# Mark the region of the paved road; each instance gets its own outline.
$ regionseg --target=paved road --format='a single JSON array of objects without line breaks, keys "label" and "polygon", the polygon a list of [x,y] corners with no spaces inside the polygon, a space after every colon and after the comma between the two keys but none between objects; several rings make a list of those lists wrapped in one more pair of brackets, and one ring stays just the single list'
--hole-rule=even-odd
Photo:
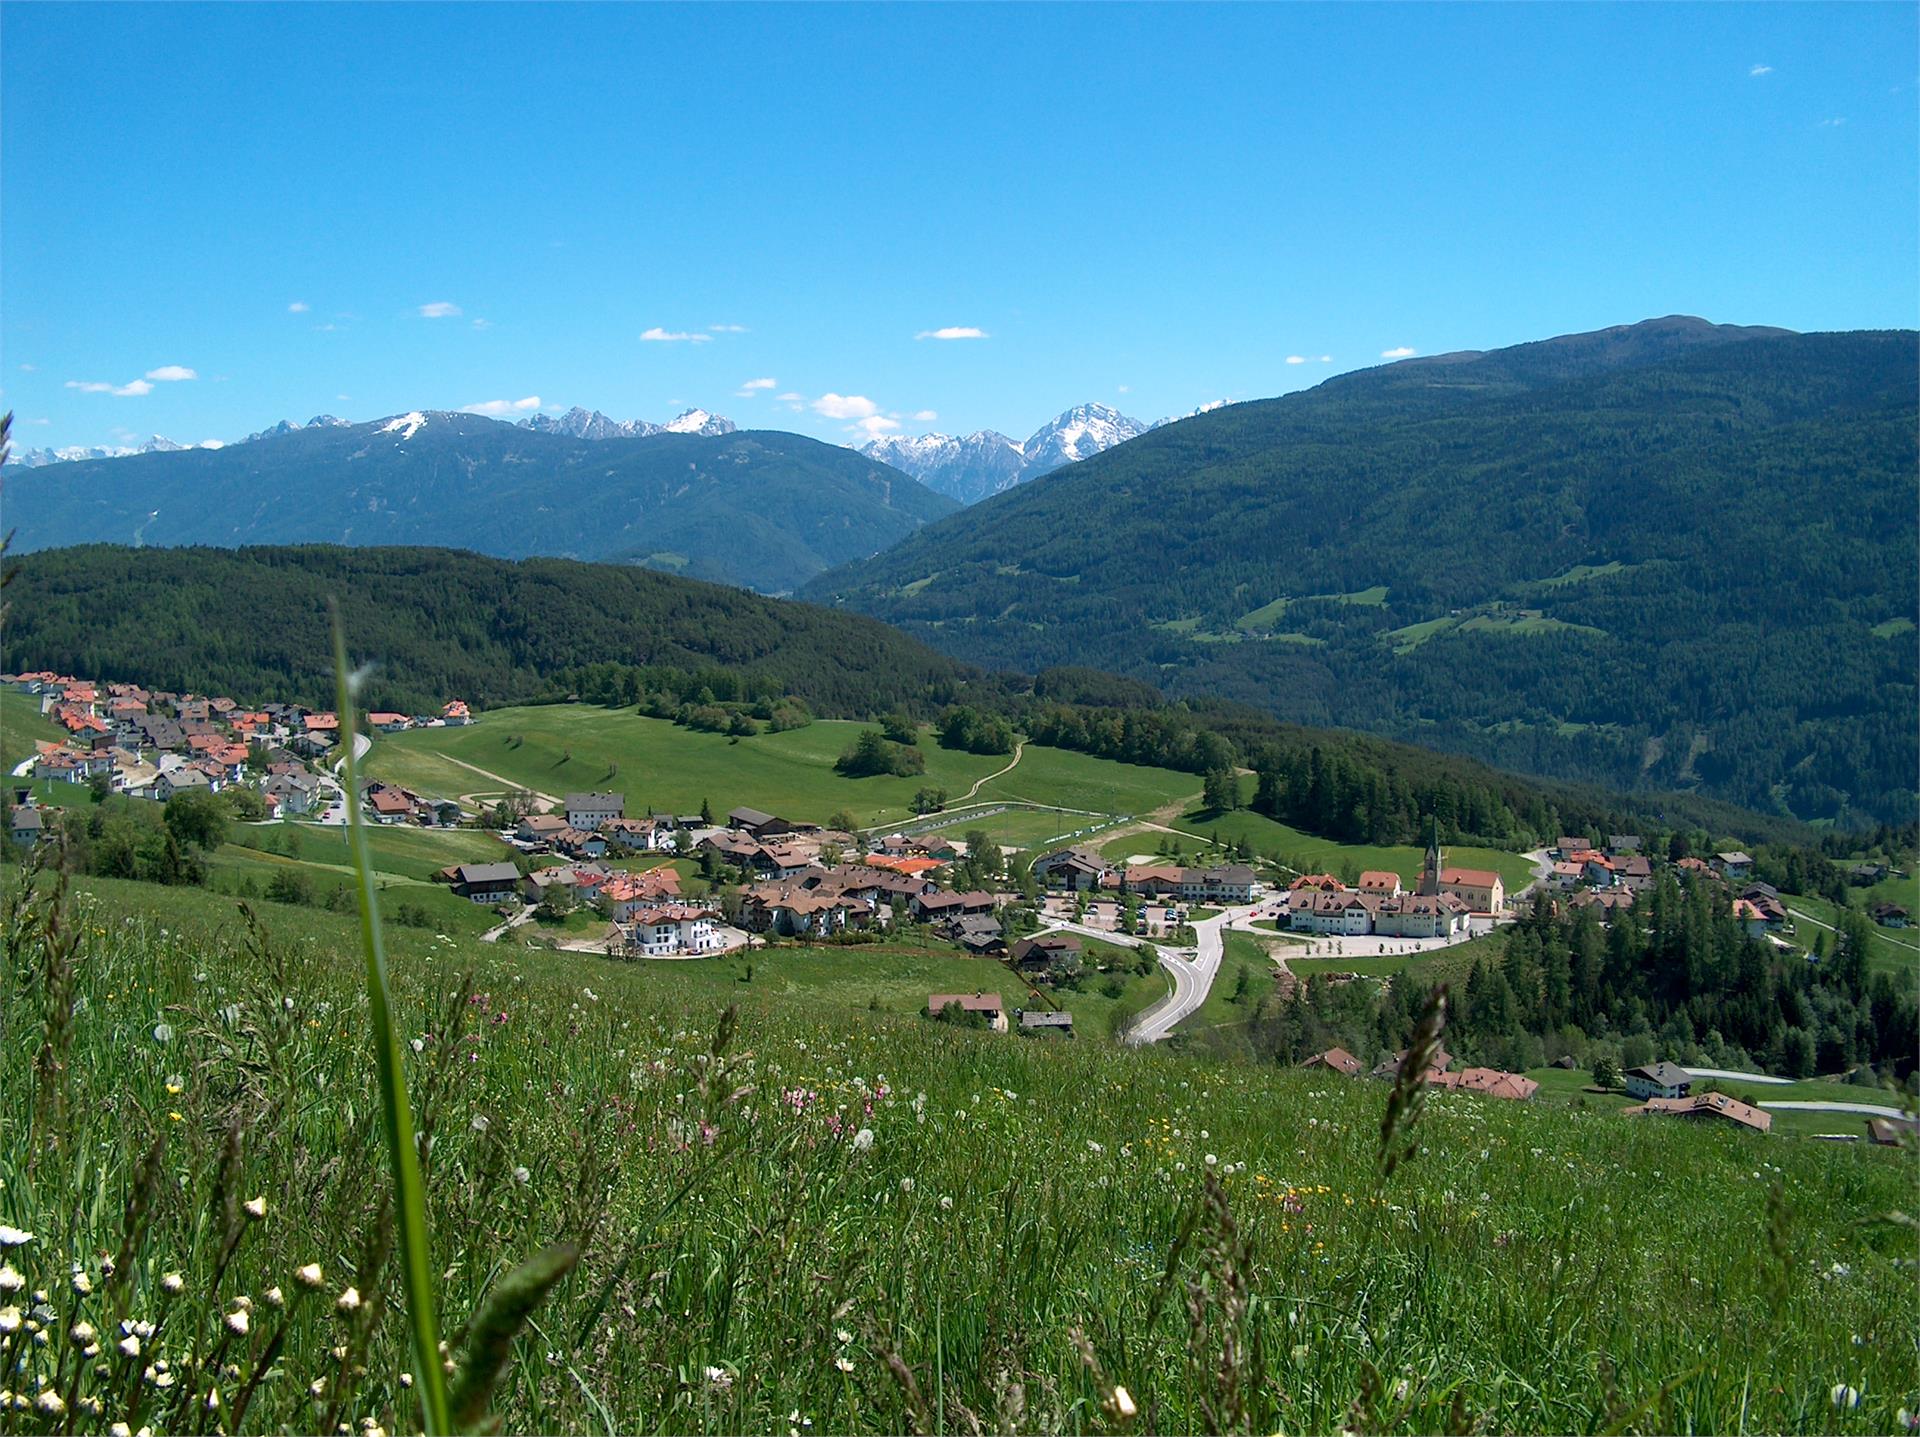
[{"label": "paved road", "polygon": [[1793,1080],[1777,1076],[1732,1070],[1725,1070],[1709,1068],[1682,1068],[1689,1076],[1697,1078],[1726,1079],[1765,1085],[1789,1085]]},{"label": "paved road", "polygon": [[1227,909],[1215,916],[1193,924],[1198,942],[1193,958],[1163,955],[1162,963],[1174,980],[1170,995],[1141,1014],[1127,1035],[1127,1042],[1138,1045],[1164,1040],[1182,1020],[1201,1008],[1220,969],[1224,952],[1223,934],[1228,925],[1255,912],[1261,905],[1251,904]]},{"label": "paved road", "polygon": [[1910,1116],[1898,1107],[1863,1103],[1781,1100],[1776,1101],[1764,1101],[1759,1105],[1766,1110],[1791,1110],[1815,1112],[1844,1113],[1899,1119]]}]

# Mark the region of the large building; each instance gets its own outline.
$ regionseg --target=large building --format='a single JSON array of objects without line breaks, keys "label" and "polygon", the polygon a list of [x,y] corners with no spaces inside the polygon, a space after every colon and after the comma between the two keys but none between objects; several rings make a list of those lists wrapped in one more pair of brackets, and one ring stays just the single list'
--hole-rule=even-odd
[{"label": "large building", "polygon": [[1474,913],[1498,915],[1504,912],[1505,896],[1503,881],[1495,871],[1448,867],[1438,839],[1437,823],[1430,821],[1430,839],[1417,892],[1420,896],[1434,897],[1450,895],[1459,899]]}]

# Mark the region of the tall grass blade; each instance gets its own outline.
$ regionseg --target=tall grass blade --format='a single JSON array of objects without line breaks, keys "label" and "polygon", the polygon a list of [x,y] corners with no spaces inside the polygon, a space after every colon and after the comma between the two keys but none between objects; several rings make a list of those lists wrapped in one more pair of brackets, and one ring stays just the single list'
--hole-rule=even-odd
[{"label": "tall grass blade", "polygon": [[452,1397],[453,1414],[462,1431],[476,1431],[486,1416],[488,1401],[510,1354],[512,1344],[545,1294],[575,1266],[581,1253],[577,1245],[562,1242],[541,1251],[502,1277],[494,1286],[474,1321],[466,1346],[464,1363]]},{"label": "tall grass blade", "polygon": [[347,815],[347,830],[356,882],[360,928],[384,1121],[384,1134],[392,1167],[407,1316],[415,1350],[415,1373],[428,1437],[441,1437],[454,1431],[441,1358],[424,1190],[415,1143],[412,1115],[402,1072],[398,1037],[393,1025],[376,894],[358,791],[353,698],[350,690],[343,628],[337,606],[331,605],[338,729],[345,756],[342,769]]}]

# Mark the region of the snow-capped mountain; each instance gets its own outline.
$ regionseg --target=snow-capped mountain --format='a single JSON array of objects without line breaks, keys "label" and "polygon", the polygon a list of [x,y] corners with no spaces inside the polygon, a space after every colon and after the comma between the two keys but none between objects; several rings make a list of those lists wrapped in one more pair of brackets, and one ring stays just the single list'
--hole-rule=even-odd
[{"label": "snow-capped mountain", "polygon": [[[156,435],[138,446],[66,446],[58,448],[27,448],[10,455],[9,464],[25,468],[40,467],[48,464],[117,457],[156,452],[176,452],[190,447]],[[220,447],[214,443],[205,447]]]},{"label": "snow-capped mountain", "polygon": [[1023,459],[1021,482],[1044,475],[1066,464],[1084,459],[1149,431],[1153,425],[1125,415],[1105,405],[1090,402],[1068,410],[1034,433],[1022,447]]},{"label": "snow-capped mountain", "polygon": [[860,447],[861,454],[901,470],[928,486],[968,505],[1019,483],[1023,446],[996,431],[984,430],[962,437],[933,433],[920,436],[883,436]]},{"label": "snow-capped mountain", "polygon": [[518,422],[521,426],[538,432],[562,434],[577,438],[592,440],[645,437],[664,432],[701,435],[715,437],[735,432],[737,428],[733,421],[697,408],[688,409],[665,425],[642,419],[619,421],[597,411],[575,406],[559,416],[535,415]]},{"label": "snow-capped mountain", "polygon": [[1133,418],[1104,405],[1089,402],[1065,411],[1020,444],[995,431],[983,430],[962,438],[935,433],[921,436],[885,436],[860,447],[860,453],[894,466],[940,492],[969,505],[1159,427]]}]

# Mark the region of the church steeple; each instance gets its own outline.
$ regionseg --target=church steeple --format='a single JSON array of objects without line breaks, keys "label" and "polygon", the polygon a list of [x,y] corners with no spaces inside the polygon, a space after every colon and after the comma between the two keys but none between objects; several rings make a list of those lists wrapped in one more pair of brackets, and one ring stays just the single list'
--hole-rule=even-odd
[{"label": "church steeple", "polygon": [[1444,855],[1439,843],[1437,817],[1429,815],[1429,840],[1423,866],[1422,876],[1418,891],[1420,895],[1431,896],[1440,893],[1440,877],[1444,864]]}]

